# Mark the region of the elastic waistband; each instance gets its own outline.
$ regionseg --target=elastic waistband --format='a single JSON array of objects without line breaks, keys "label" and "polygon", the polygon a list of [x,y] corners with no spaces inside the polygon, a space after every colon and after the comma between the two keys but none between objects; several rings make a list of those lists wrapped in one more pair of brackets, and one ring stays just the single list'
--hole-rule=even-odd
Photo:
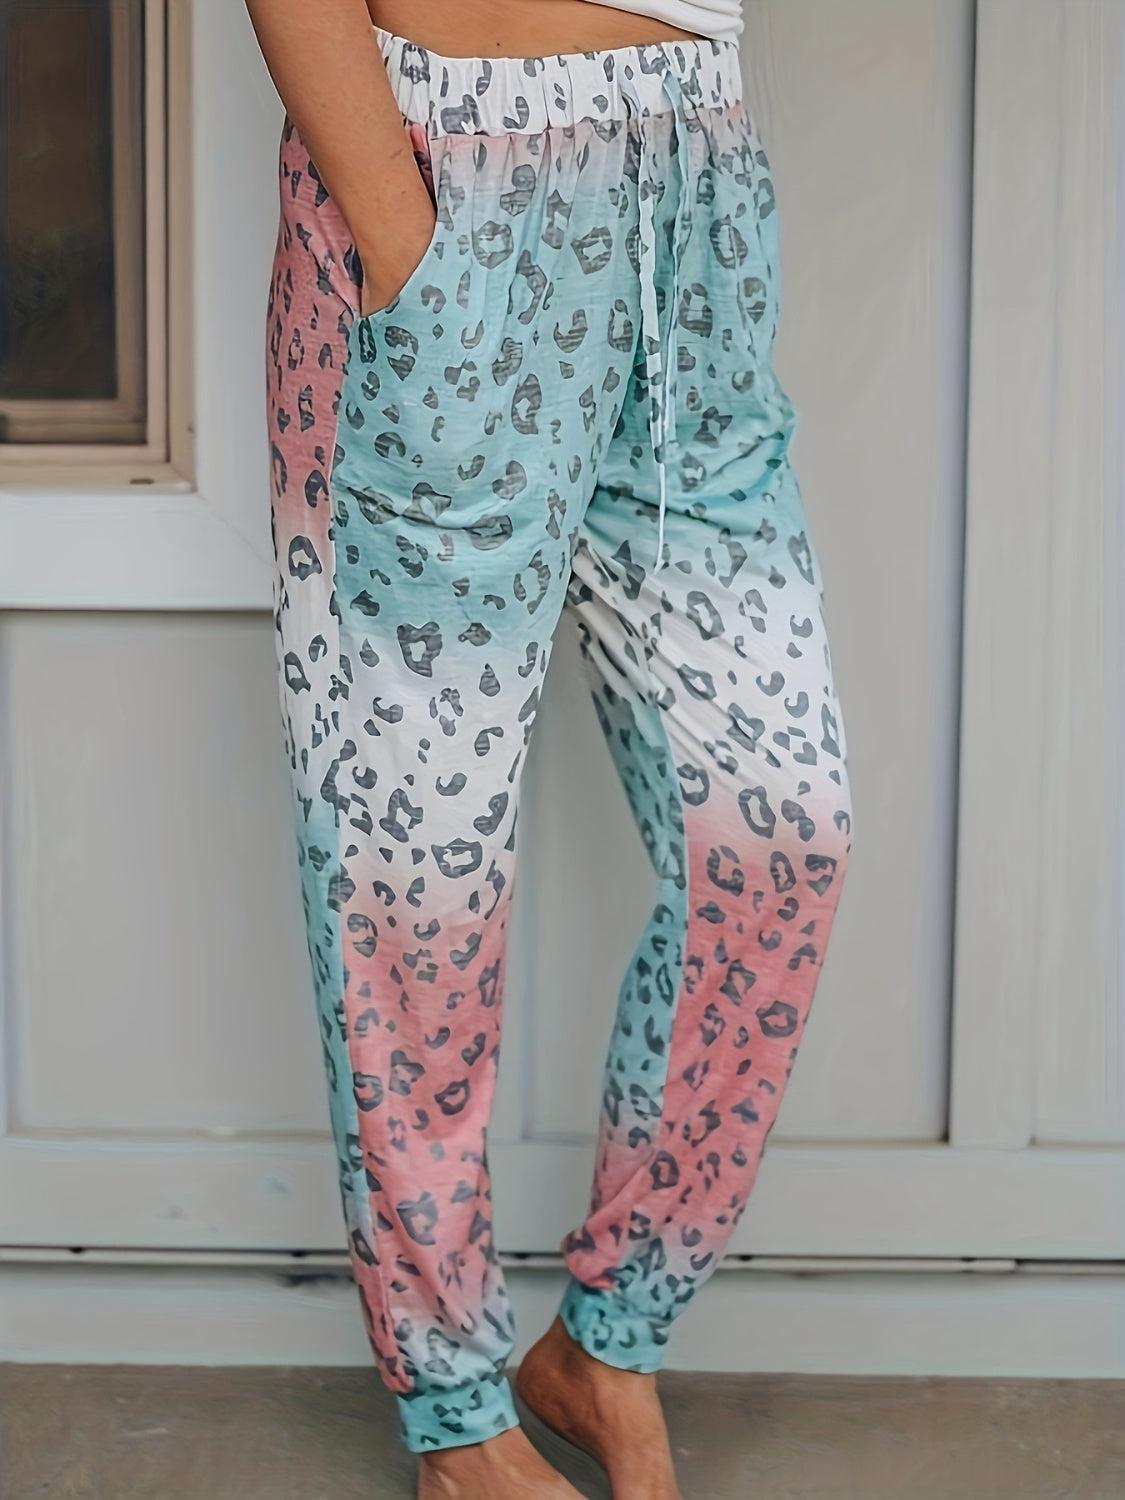
[{"label": "elastic waistband", "polygon": [[[622,120],[633,114],[658,115],[672,111],[675,92],[697,109],[725,109],[742,102],[742,79],[737,42],[698,39],[530,58],[447,58],[376,26],[375,34],[403,117],[425,126],[431,135],[480,134],[529,134],[590,119],[600,121]],[[674,92],[664,85],[671,75],[679,86]]]}]

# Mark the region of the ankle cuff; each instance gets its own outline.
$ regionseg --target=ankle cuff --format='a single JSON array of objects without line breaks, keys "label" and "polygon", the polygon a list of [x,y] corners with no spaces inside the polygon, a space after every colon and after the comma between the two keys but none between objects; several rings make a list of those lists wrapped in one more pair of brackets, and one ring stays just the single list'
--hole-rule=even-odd
[{"label": "ankle cuff", "polygon": [[507,1379],[500,1375],[494,1380],[488,1380],[444,1390],[425,1390],[397,1396],[403,1442],[411,1452],[420,1453],[483,1442],[519,1424]]},{"label": "ankle cuff", "polygon": [[654,1373],[662,1367],[670,1326],[667,1321],[643,1315],[628,1307],[619,1294],[610,1289],[588,1287],[571,1276],[560,1307],[560,1316],[570,1336],[592,1357],[615,1368],[638,1373]]}]

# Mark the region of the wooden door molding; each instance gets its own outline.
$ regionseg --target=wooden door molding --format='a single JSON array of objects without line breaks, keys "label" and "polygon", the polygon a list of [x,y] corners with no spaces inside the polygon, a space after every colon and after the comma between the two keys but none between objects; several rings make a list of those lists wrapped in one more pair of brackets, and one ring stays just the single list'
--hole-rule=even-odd
[{"label": "wooden door molding", "polygon": [[1055,1119],[1072,1123],[1055,1138],[1125,1140],[1117,1053],[1116,930],[1119,920],[1120,554],[1122,369],[1125,364],[1125,197],[1123,193],[1125,5],[1113,0],[981,0],[978,16],[971,347],[951,1139],[959,1147],[1024,1149]]}]

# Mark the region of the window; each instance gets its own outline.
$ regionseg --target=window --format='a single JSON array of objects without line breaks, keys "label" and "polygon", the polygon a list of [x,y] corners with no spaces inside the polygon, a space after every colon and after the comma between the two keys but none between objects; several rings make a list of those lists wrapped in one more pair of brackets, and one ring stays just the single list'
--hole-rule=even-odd
[{"label": "window", "polygon": [[160,8],[147,0],[0,0],[0,415],[0,463],[11,457],[44,457],[46,446],[91,445],[100,456],[148,450],[163,428],[154,379],[164,335],[152,317],[163,308],[162,203],[152,201],[163,182],[164,141],[149,139],[162,106],[163,68]]}]

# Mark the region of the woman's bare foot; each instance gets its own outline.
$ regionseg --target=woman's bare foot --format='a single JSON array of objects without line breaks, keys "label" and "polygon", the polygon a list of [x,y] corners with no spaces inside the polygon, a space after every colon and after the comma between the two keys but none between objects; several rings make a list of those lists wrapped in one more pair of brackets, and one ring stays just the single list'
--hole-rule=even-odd
[{"label": "woman's bare foot", "polygon": [[482,1443],[441,1450],[423,1455],[419,1466],[418,1500],[502,1500],[579,1500],[579,1492],[542,1458],[519,1428],[514,1428]]},{"label": "woman's bare foot", "polygon": [[549,1426],[596,1457],[610,1475],[614,1500],[680,1500],[665,1422],[656,1389],[655,1376],[622,1371],[595,1360],[571,1339],[559,1317],[526,1355],[516,1372],[516,1385],[521,1397]]}]

